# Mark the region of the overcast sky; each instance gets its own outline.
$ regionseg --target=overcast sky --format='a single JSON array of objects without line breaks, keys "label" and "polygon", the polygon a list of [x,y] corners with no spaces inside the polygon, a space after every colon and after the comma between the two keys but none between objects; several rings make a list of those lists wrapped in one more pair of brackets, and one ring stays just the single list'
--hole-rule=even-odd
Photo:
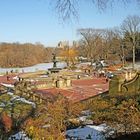
[{"label": "overcast sky", "polygon": [[71,41],[74,40],[78,40],[79,36],[77,35],[76,30],[79,28],[87,28],[91,27],[96,28],[108,28],[116,26],[119,26],[123,20],[125,18],[129,15],[140,15],[140,7],[138,7],[132,3],[128,4],[127,6],[121,5],[122,4],[116,2],[114,7],[112,9],[111,7],[107,10],[103,12],[99,12],[99,10],[94,6],[90,3],[86,3],[86,0],[80,0],[78,8],[79,16],[78,21],[73,19],[73,23],[69,23],[70,21],[65,22],[63,23],[54,9],[53,4],[49,5],[50,3],[46,0],[1,0],[0,3],[0,42],[21,42],[19,43],[32,42],[30,43],[40,42],[47,46],[57,46],[58,42],[60,41],[67,40]]}]

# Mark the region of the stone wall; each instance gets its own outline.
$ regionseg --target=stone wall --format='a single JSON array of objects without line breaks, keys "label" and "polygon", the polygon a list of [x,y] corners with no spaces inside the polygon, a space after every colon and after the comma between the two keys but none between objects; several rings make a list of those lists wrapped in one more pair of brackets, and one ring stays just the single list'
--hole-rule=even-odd
[{"label": "stone wall", "polygon": [[70,77],[65,78],[67,77],[55,77],[53,78],[52,79],[52,80],[40,83],[36,85],[37,89],[41,89],[52,88],[67,88],[71,87],[71,81]]},{"label": "stone wall", "polygon": [[113,77],[110,81],[109,86],[109,93],[112,94],[120,92],[140,92],[140,72],[131,72],[129,71],[127,72],[123,75],[122,76],[118,75]]},{"label": "stone wall", "polygon": [[130,81],[125,81],[121,86],[121,91],[124,92],[133,92],[137,93],[140,92],[140,72],[138,72],[133,79],[128,80]]}]

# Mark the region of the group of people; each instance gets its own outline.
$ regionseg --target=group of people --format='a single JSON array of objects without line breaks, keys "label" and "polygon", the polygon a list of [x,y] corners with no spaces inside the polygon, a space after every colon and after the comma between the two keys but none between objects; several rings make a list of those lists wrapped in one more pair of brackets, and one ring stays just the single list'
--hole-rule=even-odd
[{"label": "group of people", "polygon": [[102,71],[94,71],[93,74],[94,77],[104,77],[106,81],[107,83],[111,77],[108,75],[108,72]]}]

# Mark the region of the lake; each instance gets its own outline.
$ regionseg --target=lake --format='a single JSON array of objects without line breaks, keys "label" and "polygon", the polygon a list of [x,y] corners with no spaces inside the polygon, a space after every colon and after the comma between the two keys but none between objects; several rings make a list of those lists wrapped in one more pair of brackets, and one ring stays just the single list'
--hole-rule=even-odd
[{"label": "lake", "polygon": [[[46,70],[53,67],[53,63],[39,63],[41,64],[37,64],[29,67],[15,68],[0,68],[0,73],[4,73],[9,72],[12,70],[14,71],[12,72],[16,71],[21,72],[25,71],[23,72],[34,72],[40,70]],[[58,68],[62,68],[66,67],[66,63],[64,62],[58,62],[57,65]]]}]

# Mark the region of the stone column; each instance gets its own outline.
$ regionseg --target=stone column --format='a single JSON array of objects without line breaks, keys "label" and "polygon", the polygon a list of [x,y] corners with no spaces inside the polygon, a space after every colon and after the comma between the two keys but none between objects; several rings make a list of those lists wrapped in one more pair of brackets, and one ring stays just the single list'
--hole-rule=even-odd
[{"label": "stone column", "polygon": [[56,87],[59,88],[63,88],[64,86],[64,80],[63,79],[59,79],[58,81],[57,79],[57,83]]},{"label": "stone column", "polygon": [[128,80],[128,72],[126,71],[125,75],[125,79]]},{"label": "stone column", "polygon": [[132,79],[132,72],[130,72],[129,75],[129,79]]},{"label": "stone column", "polygon": [[69,76],[66,80],[66,87],[70,87],[71,85],[71,80]]},{"label": "stone column", "polygon": [[52,87],[57,87],[57,80],[55,78],[52,83]]}]

